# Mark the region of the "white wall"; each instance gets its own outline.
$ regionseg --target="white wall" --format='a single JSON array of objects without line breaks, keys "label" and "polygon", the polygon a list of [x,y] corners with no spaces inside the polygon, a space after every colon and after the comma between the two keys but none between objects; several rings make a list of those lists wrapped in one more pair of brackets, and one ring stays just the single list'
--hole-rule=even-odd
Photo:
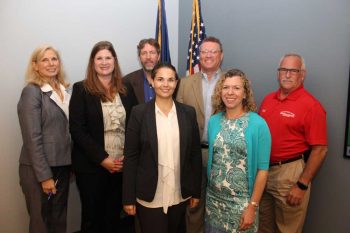
[{"label": "white wall", "polygon": [[[108,40],[113,43],[117,52],[124,75],[140,67],[137,59],[136,46],[140,39],[154,37],[155,31],[157,0],[31,0],[0,0],[0,78],[1,82],[0,91],[0,106],[2,107],[0,119],[0,232],[5,233],[27,232],[28,218],[23,195],[18,182],[18,159],[22,143],[16,110],[17,101],[24,84],[24,75],[29,57],[34,48],[44,43],[50,43],[59,50],[70,82],[73,83],[84,78],[85,71],[89,54],[93,45],[100,40]],[[178,0],[166,0],[166,9],[170,48],[173,63],[177,68],[178,26]],[[79,229],[80,209],[78,194],[74,182],[71,186],[69,216],[69,233]]]}]

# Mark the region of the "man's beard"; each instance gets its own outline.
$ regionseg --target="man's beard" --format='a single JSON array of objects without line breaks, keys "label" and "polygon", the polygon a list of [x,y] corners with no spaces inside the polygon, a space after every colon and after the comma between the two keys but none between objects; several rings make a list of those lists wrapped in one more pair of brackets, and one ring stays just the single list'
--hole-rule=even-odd
[{"label": "man's beard", "polygon": [[149,73],[153,70],[154,66],[152,67],[147,67],[143,65],[142,64],[143,69],[145,72],[149,72]]}]

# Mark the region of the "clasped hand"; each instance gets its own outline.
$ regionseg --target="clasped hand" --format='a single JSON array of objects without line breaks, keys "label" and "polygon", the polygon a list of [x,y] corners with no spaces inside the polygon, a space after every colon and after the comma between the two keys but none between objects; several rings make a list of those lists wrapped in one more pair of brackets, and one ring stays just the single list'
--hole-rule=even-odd
[{"label": "clasped hand", "polygon": [[120,172],[121,172],[123,168],[123,164],[124,156],[120,157],[122,158],[115,159],[111,157],[108,157],[101,162],[101,165],[107,170],[111,173]]}]

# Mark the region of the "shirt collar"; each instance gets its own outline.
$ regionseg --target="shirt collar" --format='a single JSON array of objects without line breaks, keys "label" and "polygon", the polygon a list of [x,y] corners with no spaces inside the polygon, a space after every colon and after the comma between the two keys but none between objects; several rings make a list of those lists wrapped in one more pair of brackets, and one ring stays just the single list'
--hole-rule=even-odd
[{"label": "shirt collar", "polygon": [[[221,72],[221,68],[219,68],[214,74],[212,79],[218,79],[220,75],[219,75]],[[208,78],[207,74],[201,71],[201,74],[202,78],[208,80]]]},{"label": "shirt collar", "polygon": [[[302,93],[303,91],[304,93],[304,87],[302,83],[301,86],[300,86],[289,94],[287,96],[284,100],[294,100],[298,99],[298,98]],[[276,93],[275,96],[276,99],[280,100],[281,88],[279,88]]]},{"label": "shirt collar", "polygon": [[46,83],[42,86],[41,87],[42,92],[48,92],[53,91],[53,88],[51,87],[52,86],[47,83]]},{"label": "shirt collar", "polygon": [[[42,88],[40,88],[42,92],[47,92],[54,91],[51,85],[47,83],[46,83],[42,86],[40,87]],[[61,84],[59,84],[60,88],[62,92],[62,93],[67,92],[68,92],[66,88]]]},{"label": "shirt collar", "polygon": [[[174,101],[173,102],[172,107],[170,111],[169,110],[169,115],[176,114],[176,107]],[[164,114],[157,105],[155,101],[155,111],[157,114],[161,114],[164,115]]]},{"label": "shirt collar", "polygon": [[144,76],[144,84],[146,85],[147,84],[151,86],[151,83],[148,81],[146,72],[143,70]]}]

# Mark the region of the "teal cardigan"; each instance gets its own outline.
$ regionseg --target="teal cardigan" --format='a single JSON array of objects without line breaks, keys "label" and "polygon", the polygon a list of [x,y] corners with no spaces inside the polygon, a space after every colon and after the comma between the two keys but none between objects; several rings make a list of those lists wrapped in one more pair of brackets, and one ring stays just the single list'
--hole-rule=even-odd
[{"label": "teal cardigan", "polygon": [[[269,162],[271,147],[271,137],[269,129],[264,119],[254,112],[249,112],[249,121],[248,126],[245,131],[245,139],[247,147],[248,180],[249,193],[251,197],[253,191],[257,170],[269,170]],[[212,166],[213,154],[213,145],[217,135],[221,129],[221,125],[220,121],[223,116],[224,118],[224,113],[220,112],[212,116],[209,121],[208,126],[208,133],[209,153],[207,170],[208,182],[210,178],[210,171]]]}]

